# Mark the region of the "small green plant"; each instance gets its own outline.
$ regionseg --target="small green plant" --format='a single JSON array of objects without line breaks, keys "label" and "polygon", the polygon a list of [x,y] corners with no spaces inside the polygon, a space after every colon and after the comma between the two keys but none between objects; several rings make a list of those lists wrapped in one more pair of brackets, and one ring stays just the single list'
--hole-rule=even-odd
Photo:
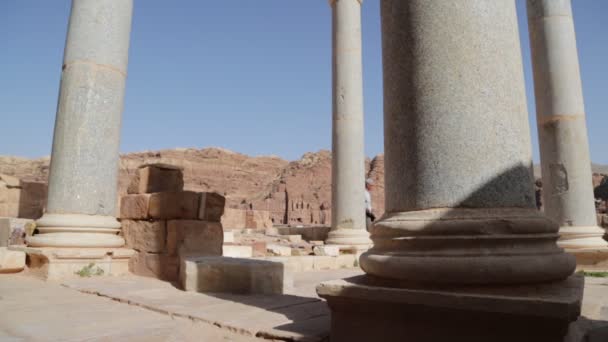
[{"label": "small green plant", "polygon": [[606,278],[608,277],[608,272],[595,272],[583,271],[584,276],[589,277]]},{"label": "small green plant", "polygon": [[85,266],[80,270],[74,273],[77,275],[81,277],[83,277],[100,276],[104,274],[104,271],[93,263],[91,263],[86,266]]}]

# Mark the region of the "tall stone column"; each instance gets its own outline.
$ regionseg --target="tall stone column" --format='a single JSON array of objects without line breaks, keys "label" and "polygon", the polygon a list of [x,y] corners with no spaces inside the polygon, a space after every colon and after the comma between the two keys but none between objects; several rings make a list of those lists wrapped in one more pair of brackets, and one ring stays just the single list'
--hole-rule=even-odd
[{"label": "tall stone column", "polygon": [[363,101],[361,22],[361,0],[330,0],[333,20],[333,104],[332,149],[332,228],[325,243],[366,248],[372,245],[366,227],[364,194],[365,188],[365,167],[364,144]]},{"label": "tall stone column", "polygon": [[53,142],[49,180],[47,212],[37,221],[38,234],[28,239],[28,245],[35,247],[119,247],[124,245],[124,239],[117,235],[120,230],[120,223],[116,220],[117,180],[120,132],[124,98],[133,2],[129,0],[73,0],[62,69],[62,75]]},{"label": "tall stone column", "polygon": [[571,0],[528,0],[528,10],[529,30],[533,64],[536,101],[536,110],[540,147],[543,187],[543,197],[546,215],[560,224],[560,238],[559,244],[575,254],[580,261],[578,253],[588,251],[602,251],[608,254],[608,244],[602,238],[604,230],[598,227],[597,223],[592,184],[592,176],[583,97],[571,4]]},{"label": "tall stone column", "polygon": [[385,215],[371,230],[374,247],[361,256],[360,263],[366,276],[323,283],[317,287],[318,294],[327,299],[332,312],[332,341],[518,341],[559,341],[565,335],[569,322],[577,318],[582,294],[582,277],[570,277],[575,268],[574,258],[555,245],[559,236],[557,224],[538,213],[535,207],[530,138],[515,0],[408,0],[381,0],[383,47],[385,153]]}]

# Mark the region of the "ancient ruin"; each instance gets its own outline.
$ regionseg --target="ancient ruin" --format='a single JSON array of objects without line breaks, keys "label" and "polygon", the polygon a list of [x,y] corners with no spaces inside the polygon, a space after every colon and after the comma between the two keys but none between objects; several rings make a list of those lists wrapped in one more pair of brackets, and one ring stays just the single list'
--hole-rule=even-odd
[{"label": "ancient ruin", "polygon": [[[51,157],[35,160],[0,156],[0,311],[12,313],[0,318],[0,340],[76,340],[341,341],[593,342],[608,341],[608,246],[606,239],[608,187],[608,168],[591,166],[574,27],[570,0],[527,0],[542,171],[534,170],[516,6],[514,0],[381,0],[385,154],[366,160],[364,150],[363,68],[361,26],[363,0],[329,0],[332,17],[332,151],[311,152],[292,162],[273,156],[251,157],[220,148],[163,150],[118,155],[129,53],[133,0],[73,0],[67,35]],[[367,232],[364,184],[377,184],[370,194],[377,219]]]}]

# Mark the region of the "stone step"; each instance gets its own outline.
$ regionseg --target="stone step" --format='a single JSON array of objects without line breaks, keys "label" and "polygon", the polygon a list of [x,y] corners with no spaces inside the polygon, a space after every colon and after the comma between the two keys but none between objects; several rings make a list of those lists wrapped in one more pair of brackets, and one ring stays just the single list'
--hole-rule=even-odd
[{"label": "stone step", "polygon": [[185,291],[230,293],[241,294],[282,294],[288,289],[293,288],[293,275],[282,263],[264,260],[223,257],[188,257],[183,260],[183,266],[180,272],[180,282]]}]

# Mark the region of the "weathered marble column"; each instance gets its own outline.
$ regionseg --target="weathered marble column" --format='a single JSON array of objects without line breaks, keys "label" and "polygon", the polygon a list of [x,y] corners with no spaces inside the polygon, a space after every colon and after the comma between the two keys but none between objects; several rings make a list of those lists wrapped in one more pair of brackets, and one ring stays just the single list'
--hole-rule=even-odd
[{"label": "weathered marble column", "polygon": [[125,241],[117,234],[120,230],[120,224],[116,219],[117,185],[119,143],[126,77],[133,2],[129,0],[73,0],[65,50],[53,143],[49,180],[47,212],[37,222],[38,234],[28,240],[28,245],[36,247],[121,247]]},{"label": "weathered marble column", "polygon": [[367,275],[321,283],[317,288],[318,294],[327,300],[331,311],[331,340],[336,342],[391,341],[433,342],[437,341],[496,342],[519,341],[552,342],[562,340],[570,323],[579,316],[583,284],[581,275],[571,276],[575,268],[575,259],[557,246],[558,226],[535,209],[530,139],[515,0],[381,0],[384,92],[385,150],[385,215],[373,227],[371,237],[375,245],[361,256],[360,265]]},{"label": "weathered marble column", "polygon": [[572,252],[601,249],[608,253],[608,244],[602,238],[604,231],[597,224],[592,183],[592,176],[583,97],[571,4],[571,0],[528,0],[528,10],[529,30],[533,64],[536,101],[536,109],[540,148],[545,214],[560,224],[560,245]]},{"label": "weathered marble column", "polygon": [[333,100],[332,155],[332,227],[326,243],[366,248],[372,245],[366,227],[364,194],[365,188],[365,168],[364,145],[362,59],[361,24],[361,0],[330,0],[333,13]]}]

